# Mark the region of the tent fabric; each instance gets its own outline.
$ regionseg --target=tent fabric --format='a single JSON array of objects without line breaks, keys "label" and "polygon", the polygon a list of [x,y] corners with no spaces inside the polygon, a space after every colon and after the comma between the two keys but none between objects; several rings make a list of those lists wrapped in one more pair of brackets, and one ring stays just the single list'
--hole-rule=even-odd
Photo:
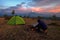
[{"label": "tent fabric", "polygon": [[15,25],[20,24],[25,24],[25,21],[23,20],[24,19],[18,16],[13,16],[8,22],[7,24]]}]

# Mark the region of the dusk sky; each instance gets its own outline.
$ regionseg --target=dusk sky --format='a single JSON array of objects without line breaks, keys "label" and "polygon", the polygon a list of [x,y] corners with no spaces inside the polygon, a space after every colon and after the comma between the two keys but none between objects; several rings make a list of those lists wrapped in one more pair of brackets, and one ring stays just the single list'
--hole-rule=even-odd
[{"label": "dusk sky", "polygon": [[50,12],[55,13],[59,13],[60,11],[60,0],[0,0],[0,10],[4,9],[6,12],[10,12],[12,10],[16,10],[16,12],[25,12],[23,13],[28,12],[32,12],[30,11],[35,12],[41,13],[42,11],[42,13],[47,12],[52,13]]}]

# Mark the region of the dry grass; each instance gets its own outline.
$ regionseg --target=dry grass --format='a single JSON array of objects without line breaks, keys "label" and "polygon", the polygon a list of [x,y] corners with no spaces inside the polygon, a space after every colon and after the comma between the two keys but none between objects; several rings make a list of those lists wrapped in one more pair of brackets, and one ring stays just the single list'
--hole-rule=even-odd
[{"label": "dry grass", "polygon": [[[26,21],[26,25],[16,25],[15,27],[14,25],[7,25],[6,22],[3,21],[4,22],[4,24],[2,24],[0,23],[0,40],[60,40],[60,26],[50,26],[48,25],[48,35],[46,35],[42,33],[38,33],[34,31],[29,30],[30,26],[27,26],[27,25],[35,24],[36,23],[36,19],[33,20],[33,19],[29,18],[28,20],[27,18],[24,18],[25,21]],[[44,20],[45,23],[48,24],[52,22],[51,20]],[[57,22],[59,24],[59,23]],[[1,20],[2,21],[2,20]],[[60,22],[60,21],[59,21]]]}]

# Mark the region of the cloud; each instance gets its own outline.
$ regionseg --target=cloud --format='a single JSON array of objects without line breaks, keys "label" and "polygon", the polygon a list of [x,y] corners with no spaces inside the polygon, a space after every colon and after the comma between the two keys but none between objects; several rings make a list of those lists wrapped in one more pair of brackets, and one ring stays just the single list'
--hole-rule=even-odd
[{"label": "cloud", "polygon": [[[50,12],[51,14],[51,12],[55,13],[60,12],[60,4],[59,4],[60,0],[33,0],[33,1],[28,3],[27,6],[30,6],[29,8],[25,6],[27,5],[25,4],[27,3],[23,2],[20,4],[15,5],[17,6],[10,7],[6,9],[3,10],[6,12],[12,12],[12,10],[15,10],[16,13],[28,13],[32,11],[33,12],[41,13],[42,11],[42,13],[46,12]],[[53,4],[58,3],[56,5]],[[29,4],[30,5],[28,5],[28,4]],[[59,1],[59,2],[58,2],[58,1]]]},{"label": "cloud", "polygon": [[36,7],[31,7],[32,12],[38,12],[36,13],[44,12],[45,9],[44,8]]},{"label": "cloud", "polygon": [[28,12],[26,10],[28,9],[24,7],[25,3],[25,2],[20,3],[22,4],[18,4],[15,6],[10,7],[6,9],[5,8],[5,12],[11,12],[13,10],[17,11],[15,12],[17,13],[22,12],[20,13]]},{"label": "cloud", "polygon": [[0,4],[0,9],[4,9],[8,7],[1,5]]},{"label": "cloud", "polygon": [[44,6],[53,5],[54,6],[59,4],[60,6],[60,0],[32,0],[32,2],[27,4],[31,6],[37,6],[35,7],[39,6],[37,7]]},{"label": "cloud", "polygon": [[33,11],[32,12],[42,13],[46,12],[51,13],[59,13],[60,11],[60,6],[57,6],[49,8],[43,8],[37,7],[33,7],[29,8]]},{"label": "cloud", "polygon": [[7,9],[5,9],[5,12],[12,12],[10,11],[15,10],[16,13],[26,13],[33,12],[42,13],[47,12],[52,13],[56,13],[60,12],[60,6],[50,7],[52,8],[47,8],[35,7],[26,8],[24,7],[19,7],[15,6],[17,7],[11,7]]},{"label": "cloud", "polygon": [[60,6],[55,6],[57,7],[51,8],[48,10],[46,11],[56,13],[60,12]]},{"label": "cloud", "polygon": [[15,5],[18,7],[23,7],[21,6],[25,5],[25,2],[23,2],[20,4]]}]

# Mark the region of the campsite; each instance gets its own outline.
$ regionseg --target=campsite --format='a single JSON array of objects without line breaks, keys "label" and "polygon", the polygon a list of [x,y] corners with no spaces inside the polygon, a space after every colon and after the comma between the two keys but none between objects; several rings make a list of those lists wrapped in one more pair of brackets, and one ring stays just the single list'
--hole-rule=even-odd
[{"label": "campsite", "polygon": [[0,40],[60,40],[60,0],[0,0]]},{"label": "campsite", "polygon": [[[45,34],[42,33],[38,33],[34,31],[32,31],[28,29],[30,28],[30,25],[37,23],[37,18],[35,18],[33,19],[33,18],[23,18],[22,17],[19,19],[19,16],[13,16],[13,17],[11,17],[9,20],[7,20],[3,17],[3,18],[0,18],[0,40],[60,40],[60,20],[58,20],[56,22],[59,25],[48,25],[48,24],[52,23],[54,20],[45,20],[45,19],[42,19],[47,24],[48,27],[48,32],[46,36]],[[21,23],[23,23],[23,25],[21,25]],[[22,22],[22,21],[25,21],[25,22]],[[13,25],[10,25],[10,24],[13,24]],[[17,25],[17,24],[20,24],[20,25]],[[15,21],[17,21],[16,23]],[[21,21],[21,23],[19,23]],[[17,18],[18,18],[18,19]],[[17,19],[17,20],[16,19]],[[23,20],[22,20],[23,19]],[[11,22],[12,22],[12,23]]]}]

